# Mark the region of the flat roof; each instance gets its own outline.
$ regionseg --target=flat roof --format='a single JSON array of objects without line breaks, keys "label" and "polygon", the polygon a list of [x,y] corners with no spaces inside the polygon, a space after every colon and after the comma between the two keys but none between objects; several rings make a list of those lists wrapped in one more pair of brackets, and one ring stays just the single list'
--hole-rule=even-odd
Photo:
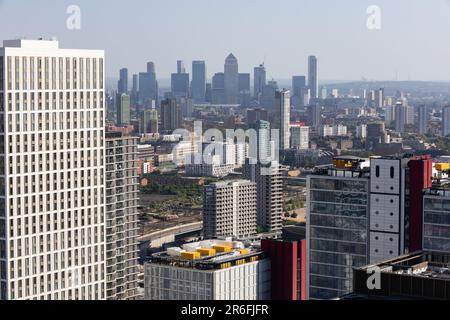
[{"label": "flat roof", "polygon": [[341,156],[337,156],[332,159],[339,160],[347,160],[364,161],[368,161],[369,159],[370,158],[365,158],[349,155],[345,155]]},{"label": "flat roof", "polygon": [[446,197],[450,197],[450,181],[446,182],[448,183],[434,183],[433,181],[433,185],[432,188],[426,189],[424,191],[424,195],[427,196],[435,196]]},{"label": "flat roof", "polygon": [[104,50],[93,49],[73,48],[72,49],[60,48],[58,40],[54,39],[48,39],[40,38],[38,39],[26,39],[4,40],[2,50],[6,54],[13,54],[30,55],[32,54],[37,56],[44,55],[60,56],[63,57],[74,55],[87,56],[97,56],[100,58],[104,58]]},{"label": "flat roof", "polygon": [[[240,264],[233,265],[234,262],[245,260],[245,263],[255,262],[256,261],[266,259],[266,254],[258,249],[257,251],[251,251],[247,254],[239,254],[235,251],[227,253],[220,253],[213,256],[204,257],[194,260],[171,256],[166,252],[153,254],[151,260],[147,263],[152,264],[166,265],[169,266],[189,269],[206,270],[214,270],[223,269],[222,264],[231,263],[228,267],[232,267]],[[252,260],[253,256],[259,258],[253,261]]]},{"label": "flat roof", "polygon": [[3,43],[3,47],[8,48],[36,48],[43,49],[41,48],[58,49],[59,47],[59,42],[55,39],[45,39],[42,38],[38,39],[26,39],[4,40]]},{"label": "flat roof", "polygon": [[[149,263],[154,264],[166,265],[183,268],[203,270],[210,270],[225,269],[224,264],[230,263],[226,268],[263,259],[265,258],[265,253],[261,251],[260,246],[253,243],[249,243],[245,244],[240,241],[230,241],[214,239],[191,243],[187,243],[183,245],[183,249],[179,247],[170,248],[166,251],[153,254]],[[181,252],[191,253],[196,252],[201,249],[206,250],[214,248],[216,246],[220,246],[229,247],[231,250],[227,252],[218,252],[214,251],[213,255],[204,256],[194,259],[190,259],[183,256]],[[235,264],[238,260],[240,262]]]},{"label": "flat roof", "polygon": [[209,184],[211,186],[222,187],[231,186],[235,184],[243,185],[254,184],[254,183],[249,180],[241,179],[237,179],[239,180],[232,180],[220,181]]},{"label": "flat roof", "polygon": [[357,268],[357,270],[367,270],[376,267],[380,268],[382,273],[388,273],[402,275],[407,275],[419,277],[423,277],[450,281],[450,254],[424,251],[420,251],[388,260],[379,263]]}]

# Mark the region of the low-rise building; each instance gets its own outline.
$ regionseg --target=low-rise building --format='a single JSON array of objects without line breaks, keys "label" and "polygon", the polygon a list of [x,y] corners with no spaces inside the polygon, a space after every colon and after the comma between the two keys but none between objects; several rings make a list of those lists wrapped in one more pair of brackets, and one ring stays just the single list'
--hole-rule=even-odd
[{"label": "low-rise building", "polygon": [[137,145],[137,151],[138,171],[138,175],[141,176],[143,175],[152,173],[154,169],[155,161],[154,147],[153,146],[149,144],[144,144],[146,145]]},{"label": "low-rise building", "polygon": [[333,136],[346,136],[347,134],[347,126],[341,125],[337,125],[333,126],[329,125],[322,125],[320,129],[320,134],[322,137]]},{"label": "low-rise building", "polygon": [[202,159],[201,163],[196,163],[193,156],[191,162],[185,165],[185,175],[189,177],[214,177],[219,178],[227,176],[234,171],[235,167],[234,161],[227,162],[223,162],[220,155],[211,155],[205,158],[208,160]]},{"label": "low-rise building", "polygon": [[342,300],[439,300],[450,300],[450,255],[443,253],[434,253],[426,251],[420,251],[378,263],[355,269],[353,279],[353,292],[340,298]]},{"label": "low-rise building", "polygon": [[266,300],[270,298],[270,288],[271,284],[270,271],[270,262],[265,253],[256,247],[244,246],[243,242],[235,242],[228,240],[209,240],[185,245],[181,248],[170,248],[165,252],[154,254],[149,262],[145,264],[145,300]]},{"label": "low-rise building", "polygon": [[367,125],[365,124],[361,124],[356,127],[356,137],[358,138],[365,139],[367,136]]},{"label": "low-rise building", "polygon": [[185,175],[189,177],[211,177],[220,178],[225,177],[232,173],[235,167],[234,165],[220,164],[207,164],[203,163],[201,164],[187,164],[185,167]]},{"label": "low-rise building", "polygon": [[257,230],[257,188],[256,183],[246,180],[234,180],[230,181],[222,181],[205,186],[204,192],[203,207],[204,236],[208,238],[219,237],[234,237],[238,239],[247,239],[255,235]]},{"label": "low-rise building", "polygon": [[302,123],[292,123],[290,124],[291,136],[291,148],[296,149],[308,149],[309,147],[309,138],[310,128]]}]

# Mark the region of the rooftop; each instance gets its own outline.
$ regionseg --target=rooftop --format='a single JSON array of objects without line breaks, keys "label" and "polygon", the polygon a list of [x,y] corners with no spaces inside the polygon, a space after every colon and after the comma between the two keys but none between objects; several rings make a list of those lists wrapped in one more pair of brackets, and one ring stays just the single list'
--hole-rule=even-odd
[{"label": "rooftop", "polygon": [[439,279],[450,281],[450,254],[440,254],[422,251],[402,256],[376,264],[359,268],[359,270],[367,270],[376,267],[380,268],[382,273],[388,273],[400,275],[411,275],[411,276],[428,278]]},{"label": "rooftop", "polygon": [[353,156],[339,156],[333,158],[333,164],[318,166],[314,169],[313,175],[318,175],[335,176],[357,178],[361,178],[369,175],[370,167],[370,159],[357,157]]},{"label": "rooftop", "polygon": [[432,188],[424,190],[424,194],[429,196],[433,196],[450,197],[450,180],[446,179],[445,181],[441,180],[438,181],[434,179]]},{"label": "rooftop", "polygon": [[[450,254],[444,253],[422,251],[418,251],[378,263],[363,267],[354,269],[353,278],[353,293],[342,298],[345,300],[373,300],[377,299],[390,300],[402,299],[439,300],[450,300],[450,274]],[[373,287],[368,285],[369,281],[376,285]],[[374,280],[373,276],[378,274]]]},{"label": "rooftop", "polygon": [[251,244],[247,244],[229,239],[223,240],[215,239],[186,244],[181,247],[173,247],[164,252],[153,254],[149,263],[154,264],[170,265],[174,267],[204,270],[214,270],[227,268],[264,259],[264,254],[259,247]]},{"label": "rooftop", "polygon": [[242,185],[253,184],[251,181],[247,180],[239,179],[241,180],[232,180],[215,182],[210,184],[211,186],[215,186],[219,188],[222,187],[224,187],[236,185]]},{"label": "rooftop", "polygon": [[429,156],[420,157],[416,157],[412,154],[406,153],[398,155],[393,155],[375,156],[370,157],[373,159],[377,159],[394,160],[400,160],[407,159],[407,160],[419,158],[429,158]]},{"label": "rooftop", "polygon": [[237,58],[232,54],[234,53],[230,53],[227,57],[226,60],[237,60]]},{"label": "rooftop", "polygon": [[55,49],[59,48],[59,42],[55,39],[46,39],[41,38],[34,40],[24,39],[8,40],[4,40],[3,43],[3,47],[8,48],[6,47],[13,48],[29,48],[50,49]]},{"label": "rooftop", "polygon": [[74,48],[70,49],[60,48],[59,41],[54,38],[50,39],[39,38],[37,39],[29,39],[21,38],[23,39],[5,40],[3,42],[3,47],[0,48],[3,52],[7,51],[11,53],[19,52],[23,53],[28,52],[34,52],[38,55],[58,54],[62,56],[73,55],[94,55],[100,57],[104,57],[104,50],[95,50],[79,48]]}]

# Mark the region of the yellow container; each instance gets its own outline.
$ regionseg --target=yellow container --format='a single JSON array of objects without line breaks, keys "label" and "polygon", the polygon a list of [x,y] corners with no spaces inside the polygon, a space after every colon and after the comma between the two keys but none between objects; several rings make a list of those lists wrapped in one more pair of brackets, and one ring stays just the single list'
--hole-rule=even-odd
[{"label": "yellow container", "polygon": [[334,165],[335,167],[340,169],[347,168],[351,168],[353,167],[353,163],[351,161],[345,160],[333,160]]},{"label": "yellow container", "polygon": [[202,257],[205,256],[214,256],[216,254],[216,250],[211,248],[212,249],[206,248],[200,248],[202,249],[198,249],[197,251]]},{"label": "yellow container", "polygon": [[436,170],[440,171],[449,170],[450,168],[450,163],[437,163],[435,166]]},{"label": "yellow container", "polygon": [[220,245],[216,245],[212,247],[217,251],[215,252],[222,253],[227,253],[232,251],[232,247],[230,246]]},{"label": "yellow container", "polygon": [[246,255],[250,253],[248,249],[241,249],[240,252],[241,255]]},{"label": "yellow container", "polygon": [[200,258],[201,257],[199,252],[183,252],[181,255],[182,258],[190,260],[195,260]]}]

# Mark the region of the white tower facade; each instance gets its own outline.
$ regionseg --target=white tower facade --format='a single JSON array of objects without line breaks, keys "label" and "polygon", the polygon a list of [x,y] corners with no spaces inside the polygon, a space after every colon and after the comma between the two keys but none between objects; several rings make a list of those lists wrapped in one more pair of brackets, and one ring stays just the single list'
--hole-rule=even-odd
[{"label": "white tower facade", "polygon": [[290,93],[288,90],[276,91],[277,106],[280,113],[280,149],[284,150],[289,149],[290,145]]},{"label": "white tower facade", "polygon": [[0,50],[0,150],[0,299],[88,300],[105,298],[105,239],[104,126],[104,52],[95,50],[61,50],[57,41],[37,40],[6,40]]}]

